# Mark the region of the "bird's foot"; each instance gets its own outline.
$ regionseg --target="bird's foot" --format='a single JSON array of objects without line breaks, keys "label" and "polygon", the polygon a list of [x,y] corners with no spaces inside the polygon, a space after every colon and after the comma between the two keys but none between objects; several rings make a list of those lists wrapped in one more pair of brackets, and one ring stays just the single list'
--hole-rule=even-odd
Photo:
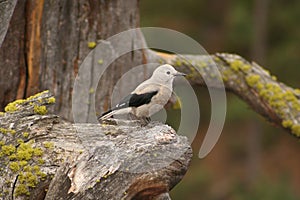
[{"label": "bird's foot", "polygon": [[149,117],[145,117],[141,118],[140,122],[141,120],[141,125],[142,127],[146,126],[151,122],[151,118]]}]

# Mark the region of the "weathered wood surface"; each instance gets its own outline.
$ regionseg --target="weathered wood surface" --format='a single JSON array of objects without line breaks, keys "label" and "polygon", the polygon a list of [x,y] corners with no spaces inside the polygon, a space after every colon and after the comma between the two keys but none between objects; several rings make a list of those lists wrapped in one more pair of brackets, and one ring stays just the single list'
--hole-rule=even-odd
[{"label": "weathered wood surface", "polygon": [[61,119],[55,115],[47,114],[45,108],[54,103],[52,96],[49,92],[45,92],[23,101],[18,101],[9,105],[6,113],[1,113],[0,120],[0,139],[1,143],[0,164],[0,193],[3,199],[71,199],[167,199],[169,191],[181,180],[187,169],[192,153],[191,148],[186,137],[180,136],[169,126],[156,122],[152,122],[143,128],[136,122],[118,121],[119,125],[97,124],[72,124]]}]

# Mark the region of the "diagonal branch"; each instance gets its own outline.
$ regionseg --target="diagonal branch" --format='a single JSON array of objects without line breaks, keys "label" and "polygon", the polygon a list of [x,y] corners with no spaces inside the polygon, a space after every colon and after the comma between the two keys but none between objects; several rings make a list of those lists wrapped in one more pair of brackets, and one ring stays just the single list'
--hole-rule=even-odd
[{"label": "diagonal branch", "polygon": [[[162,63],[168,63],[176,67],[178,70],[188,74],[187,78],[193,84],[218,88],[224,84],[226,90],[234,93],[247,103],[253,110],[261,115],[272,123],[277,125],[292,133],[295,137],[300,137],[300,89],[294,89],[280,82],[266,70],[254,62],[250,62],[238,55],[223,53],[218,53],[211,55],[181,55],[169,54],[152,51],[149,51],[149,59]],[[216,71],[214,66],[216,66],[219,72]]]}]

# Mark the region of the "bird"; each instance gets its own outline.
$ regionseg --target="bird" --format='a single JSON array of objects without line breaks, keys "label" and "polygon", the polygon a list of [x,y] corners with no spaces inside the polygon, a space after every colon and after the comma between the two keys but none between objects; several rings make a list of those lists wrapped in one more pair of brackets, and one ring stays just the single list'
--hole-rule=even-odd
[{"label": "bird", "polygon": [[185,74],[177,71],[174,67],[169,64],[165,64],[156,68],[153,73],[151,77],[140,84],[127,96],[124,97],[117,105],[101,115],[98,119],[101,121],[104,121],[116,115],[120,115],[129,114],[131,119],[139,119],[145,122],[150,122],[150,117],[154,114],[161,110],[171,97],[173,90],[173,82],[176,76],[185,76]]}]

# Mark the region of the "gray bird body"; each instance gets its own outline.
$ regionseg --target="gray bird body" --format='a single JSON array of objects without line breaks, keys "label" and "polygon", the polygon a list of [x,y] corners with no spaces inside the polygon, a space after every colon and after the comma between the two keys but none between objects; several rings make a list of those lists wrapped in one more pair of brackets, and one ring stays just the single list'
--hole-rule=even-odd
[{"label": "gray bird body", "polygon": [[173,89],[173,81],[176,76],[183,76],[184,74],[179,72],[174,69],[171,65],[166,64],[158,67],[153,73],[151,77],[147,80],[141,83],[131,94],[127,96],[118,104],[111,110],[103,114],[100,118],[100,120],[104,120],[109,118],[115,115],[131,114],[141,119],[148,118],[152,115],[161,110],[171,97]]}]

